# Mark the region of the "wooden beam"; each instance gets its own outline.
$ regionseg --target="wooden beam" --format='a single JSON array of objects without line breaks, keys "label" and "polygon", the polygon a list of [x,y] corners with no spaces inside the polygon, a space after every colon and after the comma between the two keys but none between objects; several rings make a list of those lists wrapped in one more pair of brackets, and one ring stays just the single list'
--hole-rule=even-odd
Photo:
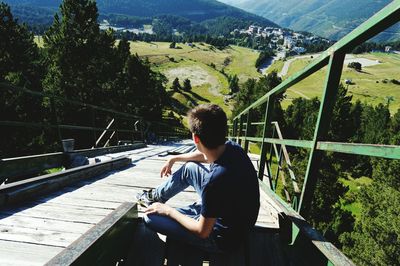
[{"label": "wooden beam", "polygon": [[38,155],[26,156],[22,157],[1,159],[0,162],[0,183],[7,179],[9,183],[16,179],[20,179],[27,176],[30,177],[37,174],[42,172],[47,169],[62,167],[63,163],[64,156],[62,152],[57,152],[59,153],[54,153]]},{"label": "wooden beam", "polygon": [[91,178],[112,170],[127,166],[131,164],[131,159],[124,157],[101,163],[79,167],[53,174],[46,175],[12,183],[0,187],[0,208],[25,201],[36,197],[42,195],[58,190],[63,187],[67,186],[80,180]]},{"label": "wooden beam", "polygon": [[70,245],[45,265],[114,265],[122,259],[126,259],[130,247],[133,243],[133,239],[136,226],[138,222],[138,211],[136,203],[126,202],[106,217],[94,227]]},{"label": "wooden beam", "polygon": [[[47,154],[1,159],[0,162],[0,184],[4,182],[7,178],[7,183],[23,180],[39,174],[48,169],[61,167],[65,166],[66,154],[61,152]],[[93,157],[100,156],[106,154],[121,152],[138,149],[146,147],[146,144],[140,142],[129,145],[115,146],[103,148],[77,150],[67,154],[73,156],[82,155],[80,156]]]}]

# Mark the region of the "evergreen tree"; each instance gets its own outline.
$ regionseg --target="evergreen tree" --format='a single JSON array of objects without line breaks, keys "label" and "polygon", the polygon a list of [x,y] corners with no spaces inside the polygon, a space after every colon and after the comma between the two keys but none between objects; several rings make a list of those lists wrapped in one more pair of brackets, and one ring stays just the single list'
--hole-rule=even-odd
[{"label": "evergreen tree", "polygon": [[[33,36],[28,30],[26,26],[18,24],[18,22],[13,16],[9,6],[1,2],[0,9],[0,82],[8,82],[19,87],[25,88],[36,91],[41,91],[41,80],[43,73],[41,56],[38,48],[33,40]],[[41,107],[41,99],[20,91],[12,91],[5,88],[0,88],[0,120],[4,121],[35,122],[42,122],[42,118],[45,111]],[[2,132],[3,138],[0,139],[0,154],[4,157],[11,157],[36,153],[45,151],[52,147],[49,143],[42,145],[45,140],[43,137],[44,131],[39,128],[27,130],[21,127],[3,127]]]},{"label": "evergreen tree", "polygon": [[113,50],[115,41],[110,32],[100,32],[97,22],[98,14],[96,2],[87,0],[65,0],[61,6],[61,18],[56,14],[54,19],[54,23],[44,37],[44,41],[45,47],[48,52],[49,68],[44,83],[45,90],[53,94],[87,103],[93,103],[97,105],[101,105],[106,102],[108,97],[107,93],[110,88],[106,86],[106,83],[115,79],[112,62],[115,55]]},{"label": "evergreen tree", "polygon": [[10,7],[6,4],[0,1],[0,81],[7,80],[18,86],[28,87],[32,89],[40,91],[41,67],[42,67],[40,59],[39,50],[37,46],[34,42],[32,33],[30,33],[25,25],[20,25],[16,19],[13,18]]},{"label": "evergreen tree", "polygon": [[230,92],[231,94],[236,93],[239,91],[239,79],[236,74],[234,76],[230,77],[229,78],[229,86]]},{"label": "evergreen tree", "polygon": [[179,78],[176,77],[173,82],[172,85],[171,89],[174,91],[179,91],[181,88],[180,81],[179,83]]},{"label": "evergreen tree", "polygon": [[183,83],[183,90],[186,91],[191,91],[192,89],[191,83],[189,79],[185,79]]},{"label": "evergreen tree", "polygon": [[373,183],[360,192],[362,207],[361,219],[357,223],[354,232],[345,234],[340,238],[344,244],[343,250],[346,254],[351,257],[354,262],[359,265],[400,265],[400,247],[399,243],[400,235],[400,207],[400,177],[399,179],[400,163],[398,160],[388,160],[381,159],[374,160]]}]

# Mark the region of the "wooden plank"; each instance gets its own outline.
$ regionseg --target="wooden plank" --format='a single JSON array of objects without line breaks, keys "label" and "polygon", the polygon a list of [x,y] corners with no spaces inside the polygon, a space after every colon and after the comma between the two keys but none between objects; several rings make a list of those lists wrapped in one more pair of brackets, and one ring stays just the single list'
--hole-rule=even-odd
[{"label": "wooden plank", "polygon": [[0,207],[2,207],[22,202],[47,193],[52,192],[83,179],[94,177],[113,169],[120,168],[123,166],[129,165],[131,161],[127,158],[118,158],[104,163],[100,163],[93,165],[79,167],[62,172],[29,179],[0,187]]},{"label": "wooden plank", "polygon": [[[6,178],[8,183],[14,182],[14,180],[21,180],[19,179],[27,176],[30,177],[37,174],[42,172],[47,169],[59,167],[63,166],[64,155],[60,152],[58,153],[44,154],[12,158],[0,159],[0,185]],[[22,164],[25,167],[21,167]]]},{"label": "wooden plank", "polygon": [[[48,169],[62,167],[67,159],[67,155],[66,153],[58,152],[59,153],[54,153],[19,157],[2,159],[0,161],[0,184],[7,179],[7,183],[11,183],[17,181],[27,179]],[[145,143],[136,143],[131,145],[115,146],[102,148],[78,150],[68,153],[69,156],[74,156],[79,155],[89,157],[94,157],[110,153],[120,153],[146,147]],[[22,164],[25,167],[21,167]]]},{"label": "wooden plank", "polygon": [[94,214],[88,213],[84,211],[68,210],[64,210],[61,208],[56,209],[52,208],[40,209],[28,208],[30,209],[6,210],[0,212],[0,215],[8,215],[8,216],[12,215],[28,217],[32,217],[49,219],[56,220],[84,223],[94,224],[100,221],[105,215]]},{"label": "wooden plank", "polygon": [[0,240],[4,240],[11,241],[29,243],[38,244],[52,246],[61,247],[65,247],[78,238],[79,238],[80,234],[67,232],[62,232],[47,230],[43,229],[39,230],[32,228],[13,227],[13,226],[0,225]]},{"label": "wooden plank", "polygon": [[78,239],[45,265],[68,265],[72,264],[77,265],[115,265],[117,261],[126,257],[132,241],[133,235],[137,222],[137,205],[133,203],[125,203],[105,218],[93,228]]},{"label": "wooden plank", "polygon": [[23,266],[27,265],[31,266],[42,265],[57,254],[64,248],[41,245],[26,243],[0,240],[0,265],[5,266],[16,266],[14,265]]},{"label": "wooden plank", "polygon": [[60,197],[60,193],[57,197],[51,196],[47,197],[43,197],[36,200],[32,203],[38,204],[46,202],[48,203],[64,205],[68,205],[84,207],[94,207],[98,208],[114,210],[115,209],[120,205],[120,203],[112,202],[104,200],[94,200],[90,199],[76,198],[71,195],[67,194]]},{"label": "wooden plank", "polygon": [[74,155],[79,155],[89,157],[93,157],[100,156],[106,154],[119,153],[133,150],[145,148],[146,144],[141,142],[140,143],[136,143],[129,145],[114,146],[102,148],[95,148],[91,149],[77,150],[69,153],[67,154]]},{"label": "wooden plank", "polygon": [[33,217],[25,216],[14,215],[12,216],[0,215],[0,225],[7,226],[23,228],[29,228],[37,230],[49,230],[57,232],[65,232],[81,234],[93,227],[93,224],[86,223],[82,223],[67,221],[63,221],[50,219]]}]

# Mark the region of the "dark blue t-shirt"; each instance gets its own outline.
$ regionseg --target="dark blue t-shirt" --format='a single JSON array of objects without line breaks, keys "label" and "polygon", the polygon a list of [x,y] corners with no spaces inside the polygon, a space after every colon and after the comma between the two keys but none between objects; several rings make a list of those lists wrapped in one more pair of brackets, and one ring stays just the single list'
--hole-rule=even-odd
[{"label": "dark blue t-shirt", "polygon": [[236,247],[244,238],[248,232],[254,225],[257,219],[260,205],[259,185],[256,172],[248,156],[240,146],[232,141],[228,141],[224,152],[210,167],[210,178],[202,193],[202,205],[201,214],[207,218],[218,218],[214,228],[214,233],[219,247],[224,250]]}]

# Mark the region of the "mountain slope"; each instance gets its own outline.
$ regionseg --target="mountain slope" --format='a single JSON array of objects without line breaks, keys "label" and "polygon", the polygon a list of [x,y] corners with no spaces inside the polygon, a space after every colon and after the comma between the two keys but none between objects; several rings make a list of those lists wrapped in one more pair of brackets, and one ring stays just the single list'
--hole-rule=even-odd
[{"label": "mountain slope", "polygon": [[[243,9],[265,17],[285,27],[297,30],[309,31],[322,36],[334,39],[339,39],[391,2],[391,0],[360,0],[358,1],[350,0],[254,0],[219,0],[219,1],[236,6]],[[400,26],[398,25],[387,31],[387,33],[380,36],[380,39],[392,39],[399,38]]]},{"label": "mountain slope", "polygon": [[[267,25],[276,25],[268,20],[259,16],[252,14],[231,6],[219,2],[215,0],[97,0],[97,4],[100,14],[122,14],[131,16],[146,17],[151,17],[163,14],[171,14],[187,18],[193,21],[199,22],[223,16],[235,17],[249,20]],[[62,0],[3,0],[12,6],[18,7],[23,6],[46,8],[51,8],[57,10]]]}]

